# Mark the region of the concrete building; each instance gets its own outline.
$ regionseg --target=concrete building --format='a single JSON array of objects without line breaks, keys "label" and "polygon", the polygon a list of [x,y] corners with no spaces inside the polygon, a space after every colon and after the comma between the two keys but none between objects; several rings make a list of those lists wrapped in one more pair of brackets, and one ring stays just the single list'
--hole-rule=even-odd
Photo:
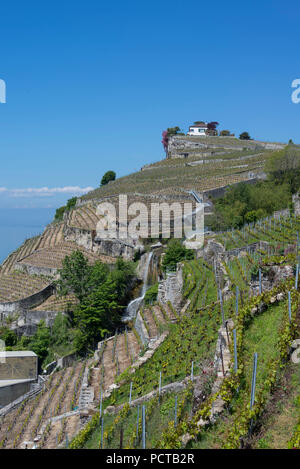
[{"label": "concrete building", "polygon": [[38,380],[38,357],[33,351],[5,351],[0,353],[0,408],[5,406],[12,402],[22,395],[30,391],[32,384]]}]

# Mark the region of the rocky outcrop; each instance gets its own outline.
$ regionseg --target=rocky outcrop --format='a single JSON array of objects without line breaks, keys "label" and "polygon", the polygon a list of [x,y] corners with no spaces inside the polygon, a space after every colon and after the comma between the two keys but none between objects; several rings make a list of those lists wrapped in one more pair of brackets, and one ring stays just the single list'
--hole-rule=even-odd
[{"label": "rocky outcrop", "polygon": [[43,311],[26,311],[17,313],[17,317],[15,321],[10,324],[10,329],[14,331],[19,337],[24,336],[33,336],[36,332],[40,321],[44,320],[47,327],[52,327],[55,319],[58,313],[53,311],[49,312]]},{"label": "rocky outcrop", "polygon": [[159,303],[166,304],[170,302],[178,313],[180,312],[183,306],[182,289],[183,284],[182,269],[182,265],[179,263],[176,273],[168,273],[165,279],[161,280],[159,284],[158,291],[158,295],[157,299]]},{"label": "rocky outcrop", "polygon": [[131,244],[117,239],[103,239],[95,237],[93,245],[93,252],[106,255],[113,257],[122,257],[128,259],[133,259],[135,251],[139,249],[139,247],[134,239]]},{"label": "rocky outcrop", "polygon": [[37,306],[41,304],[53,294],[55,287],[51,284],[42,290],[27,297],[23,299],[11,302],[0,303],[0,313],[2,313],[5,315],[3,317],[12,313],[23,311],[26,311]]},{"label": "rocky outcrop", "polygon": [[[266,267],[264,271],[262,271],[262,291],[270,290],[276,285],[290,278],[294,278],[294,273],[292,265],[274,265],[272,266]],[[251,293],[254,295],[259,295],[259,278],[257,277],[251,281],[250,284]]]},{"label": "rocky outcrop", "polygon": [[283,149],[286,145],[281,143],[263,142],[252,140],[239,140],[235,138],[214,137],[210,140],[209,136],[203,137],[180,135],[176,135],[169,138],[168,147],[168,158],[184,158],[189,156],[190,154],[194,156],[199,149],[199,156],[205,150],[223,149],[229,151],[236,151],[234,152],[242,151],[246,149],[259,150],[265,149],[266,150],[278,150]]}]

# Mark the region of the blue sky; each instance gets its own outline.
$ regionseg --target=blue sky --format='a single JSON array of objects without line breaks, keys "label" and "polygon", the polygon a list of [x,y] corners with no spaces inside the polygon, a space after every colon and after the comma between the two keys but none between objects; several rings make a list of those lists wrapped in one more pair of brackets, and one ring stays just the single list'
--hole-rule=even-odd
[{"label": "blue sky", "polygon": [[275,0],[195,2],[161,0],[149,2],[135,1],[38,1],[13,1],[1,4],[0,29],[1,50],[0,61],[0,76],[7,84],[7,103],[0,105],[0,148],[1,162],[0,185],[0,207],[56,207],[72,196],[98,185],[105,170],[113,169],[120,176],[139,169],[142,165],[164,158],[160,133],[167,127],[177,125],[185,129],[195,120],[218,120],[221,128],[229,129],[238,134],[246,129],[256,139],[287,141],[290,137],[299,142],[300,105],[292,104],[291,97],[293,80],[300,77],[299,34],[300,3],[292,0],[285,3]]}]

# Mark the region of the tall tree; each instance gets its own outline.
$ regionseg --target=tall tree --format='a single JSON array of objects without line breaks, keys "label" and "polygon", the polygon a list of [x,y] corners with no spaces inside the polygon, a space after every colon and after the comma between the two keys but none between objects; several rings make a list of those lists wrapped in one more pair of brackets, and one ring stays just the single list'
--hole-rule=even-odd
[{"label": "tall tree", "polygon": [[75,339],[75,345],[78,351],[81,351],[87,347],[93,349],[97,341],[104,337],[105,334],[110,332],[119,325],[122,310],[118,301],[117,286],[116,282],[112,281],[110,275],[105,282],[87,296],[75,312],[75,322],[79,331]]},{"label": "tall tree", "polygon": [[218,122],[214,121],[207,123],[207,134],[212,136],[217,135],[217,128],[219,124]]},{"label": "tall tree", "polygon": [[73,252],[70,256],[66,256],[62,264],[62,268],[59,273],[60,273],[60,278],[57,283],[58,288],[59,292],[63,295],[70,293],[74,293],[78,300],[82,301],[85,296],[87,295],[91,272],[91,268],[88,263],[88,259],[85,257],[81,251],[78,250]]},{"label": "tall tree", "polygon": [[105,185],[111,181],[114,181],[116,178],[116,173],[114,171],[110,170],[103,175],[101,182],[101,186]]}]

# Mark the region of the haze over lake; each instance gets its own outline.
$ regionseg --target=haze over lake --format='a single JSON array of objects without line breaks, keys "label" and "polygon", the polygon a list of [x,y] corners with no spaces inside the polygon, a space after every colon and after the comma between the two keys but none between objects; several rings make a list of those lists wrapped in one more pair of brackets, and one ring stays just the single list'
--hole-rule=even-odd
[{"label": "haze over lake", "polygon": [[0,209],[0,264],[13,251],[19,247],[26,239],[37,235],[43,232],[45,226],[53,220],[55,209],[51,208],[28,208],[24,209],[20,208],[21,209]]}]

